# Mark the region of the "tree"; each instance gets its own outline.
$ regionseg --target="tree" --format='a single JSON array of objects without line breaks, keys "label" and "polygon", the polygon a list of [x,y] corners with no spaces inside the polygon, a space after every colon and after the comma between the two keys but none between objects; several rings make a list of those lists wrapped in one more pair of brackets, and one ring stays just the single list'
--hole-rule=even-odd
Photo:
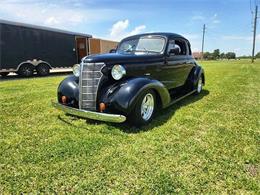
[{"label": "tree", "polygon": [[213,59],[219,59],[220,55],[220,50],[219,49],[215,49],[212,54]]},{"label": "tree", "polygon": [[[216,49],[212,52],[214,53],[206,52],[203,54],[203,58],[206,60],[210,60],[225,59],[236,59],[236,53],[232,52],[228,52],[225,54],[224,52],[222,53],[221,54],[219,49]],[[260,52],[256,55],[259,55],[259,59],[260,57]]]},{"label": "tree", "polygon": [[221,53],[220,56],[221,59],[227,58],[226,57],[225,53]]},{"label": "tree", "polygon": [[258,52],[255,56],[255,58],[260,58],[260,52]]},{"label": "tree", "polygon": [[204,59],[208,59],[208,58],[210,54],[209,52],[205,52],[204,51],[203,56]]},{"label": "tree", "polygon": [[203,58],[207,60],[211,60],[212,58],[212,54],[210,52],[207,52],[203,53]]},{"label": "tree", "polygon": [[233,52],[229,52],[227,53],[226,54],[226,58],[229,59],[236,59],[236,54]]}]

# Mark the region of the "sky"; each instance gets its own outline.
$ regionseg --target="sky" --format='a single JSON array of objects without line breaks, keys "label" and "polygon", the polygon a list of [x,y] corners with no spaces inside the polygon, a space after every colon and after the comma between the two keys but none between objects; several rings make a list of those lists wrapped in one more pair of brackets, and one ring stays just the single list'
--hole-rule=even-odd
[{"label": "sky", "polygon": [[[192,51],[201,51],[202,33],[203,24],[206,24],[205,43],[205,51],[211,52],[215,49],[220,49],[221,52],[235,52],[239,55],[251,55],[252,51],[252,20],[253,16],[252,11],[257,3],[260,7],[260,0],[162,0],[158,1],[152,0],[52,0],[0,0],[0,19],[8,20],[56,28],[93,35],[94,37],[118,41],[127,36],[140,33],[153,32],[171,32],[181,34],[191,41]],[[257,32],[256,47],[256,51],[260,52],[260,19],[259,17]]]}]

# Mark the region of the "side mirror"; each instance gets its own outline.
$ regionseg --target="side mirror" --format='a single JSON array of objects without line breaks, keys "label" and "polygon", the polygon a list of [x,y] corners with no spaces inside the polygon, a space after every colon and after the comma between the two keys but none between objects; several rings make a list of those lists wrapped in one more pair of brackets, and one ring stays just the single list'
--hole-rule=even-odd
[{"label": "side mirror", "polygon": [[116,53],[116,49],[112,49],[108,52],[111,53]]},{"label": "side mirror", "polygon": [[179,55],[180,53],[180,48],[179,47],[175,47],[175,48],[170,49],[169,54],[172,55],[170,54]]}]

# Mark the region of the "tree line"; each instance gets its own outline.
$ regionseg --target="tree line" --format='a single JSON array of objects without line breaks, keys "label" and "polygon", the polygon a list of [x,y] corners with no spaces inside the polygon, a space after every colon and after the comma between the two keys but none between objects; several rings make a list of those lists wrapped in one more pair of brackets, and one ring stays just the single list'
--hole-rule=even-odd
[{"label": "tree line", "polygon": [[[234,52],[229,52],[225,53],[223,52],[221,53],[219,49],[215,49],[211,54],[211,52],[207,52],[203,53],[203,58],[207,60],[211,60],[226,59],[236,59],[237,57],[236,57],[236,53]],[[258,52],[255,56],[255,58],[260,58],[260,52]],[[251,56],[241,56],[239,57],[237,58],[251,58]]]}]

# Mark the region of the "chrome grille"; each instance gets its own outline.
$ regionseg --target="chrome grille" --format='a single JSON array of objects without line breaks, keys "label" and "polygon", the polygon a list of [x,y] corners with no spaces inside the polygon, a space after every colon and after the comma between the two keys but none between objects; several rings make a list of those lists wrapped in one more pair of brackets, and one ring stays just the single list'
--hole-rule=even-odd
[{"label": "chrome grille", "polygon": [[102,76],[103,75],[101,71],[102,67],[106,64],[102,63],[82,63],[81,66],[80,80],[79,84],[80,86],[80,90],[79,105],[80,109],[95,111],[96,111],[96,103],[98,86]]}]

